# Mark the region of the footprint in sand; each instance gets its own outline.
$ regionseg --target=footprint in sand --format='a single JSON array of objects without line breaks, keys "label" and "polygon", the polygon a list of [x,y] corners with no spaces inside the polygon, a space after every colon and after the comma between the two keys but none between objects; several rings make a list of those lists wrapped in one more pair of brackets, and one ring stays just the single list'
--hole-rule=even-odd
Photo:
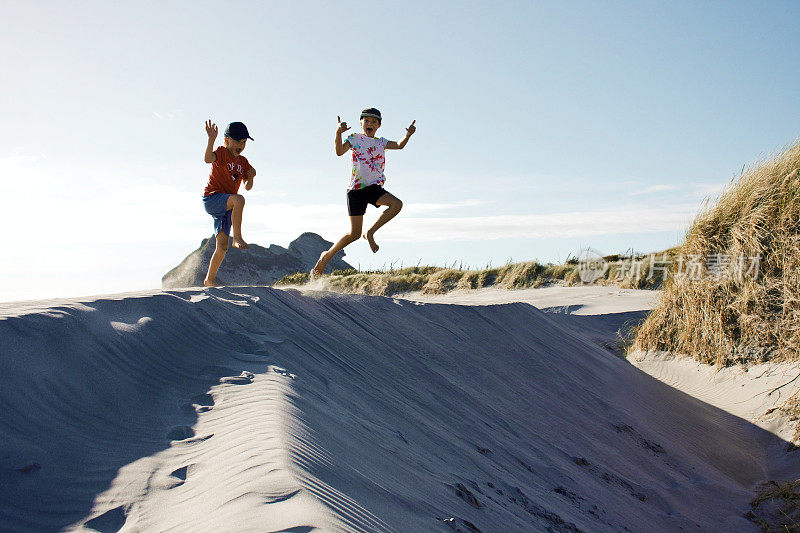
[{"label": "footprint in sand", "polygon": [[265,334],[263,333],[258,333],[257,338],[261,341],[266,344],[280,344],[286,341],[284,338],[276,335]]},{"label": "footprint in sand", "polygon": [[285,339],[279,336],[255,332],[242,333],[240,332],[233,332],[228,335],[238,345],[238,349],[244,352],[251,353],[257,353],[262,350],[268,349],[268,347],[278,345],[284,343]]},{"label": "footprint in sand", "polygon": [[167,438],[175,444],[192,444],[202,442],[211,438],[214,433],[199,437],[195,435],[194,430],[188,426],[176,426],[168,433]]},{"label": "footprint in sand", "polygon": [[457,533],[481,533],[483,532],[472,523],[463,519],[454,517],[450,517],[441,521],[448,525]]},{"label": "footprint in sand", "polygon": [[[589,472],[598,477],[610,485],[616,486],[622,489],[630,495],[640,501],[644,502],[648,500],[648,496],[645,492],[643,487],[631,481],[627,480],[621,476],[613,472],[606,471],[599,466],[594,465],[586,459],[582,457],[573,457],[572,460],[577,465],[586,468]],[[666,501],[659,497],[657,497],[655,502],[651,501],[647,503],[654,503],[662,507],[665,512],[671,512]],[[652,491],[648,491],[653,495]]]},{"label": "footprint in sand", "polygon": [[87,521],[84,525],[86,528],[103,533],[110,532],[117,532],[124,526],[126,519],[126,515],[122,505],[106,512],[99,516]]},{"label": "footprint in sand", "polygon": [[253,382],[255,375],[251,372],[247,371],[243,371],[239,376],[235,376],[223,377],[219,379],[219,383],[234,384],[240,385],[243,384],[248,384]]},{"label": "footprint in sand", "polygon": [[466,502],[471,506],[475,508],[479,508],[483,507],[479,500],[475,497],[473,493],[462,484],[459,483],[455,485],[456,495]]},{"label": "footprint in sand", "polygon": [[274,349],[284,343],[285,339],[278,336],[259,333],[254,333],[249,336],[252,342],[251,349],[247,352],[260,356],[268,356],[272,354]]},{"label": "footprint in sand", "polygon": [[229,333],[229,338],[234,341],[237,345],[238,349],[245,352],[252,352],[263,346],[262,343],[260,343],[250,335],[242,333],[237,332]]},{"label": "footprint in sand", "polygon": [[189,402],[182,405],[181,408],[184,413],[188,415],[193,415],[197,413],[203,413],[212,410],[215,403],[213,398],[209,392],[192,397]]},{"label": "footprint in sand", "polygon": [[212,382],[216,382],[220,376],[225,376],[235,372],[236,371],[232,368],[216,365],[209,365],[199,369],[198,376],[208,381]]},{"label": "footprint in sand", "polygon": [[183,482],[185,482],[187,475],[188,467],[191,465],[188,465],[177,469],[172,472],[171,471],[170,477],[171,476],[178,479]]},{"label": "footprint in sand", "polygon": [[208,393],[204,393],[193,397],[192,400],[193,404],[203,407],[213,407],[215,403],[212,395]]},{"label": "footprint in sand", "polygon": [[180,486],[184,484],[187,478],[188,468],[194,465],[187,465],[174,470],[170,474],[166,475],[160,472],[153,476],[149,483],[150,488],[165,490],[169,490]]},{"label": "footprint in sand", "polygon": [[665,454],[666,452],[662,446],[656,443],[649,441],[640,434],[630,425],[622,423],[613,424],[614,429],[619,433],[626,434],[633,438],[637,443],[639,445],[647,449],[656,454]]},{"label": "footprint in sand", "polygon": [[185,483],[187,477],[187,473],[189,465],[182,467],[177,469],[170,473],[170,474],[167,478],[163,488],[167,490],[175,488],[181,486]]},{"label": "footprint in sand", "polygon": [[169,432],[167,436],[168,440],[175,441],[180,441],[188,439],[194,437],[194,433],[193,429],[188,426],[179,426],[174,428]]},{"label": "footprint in sand", "polygon": [[289,378],[294,380],[297,376],[284,369],[276,366],[271,366],[270,369],[274,372]]},{"label": "footprint in sand", "polygon": [[192,445],[200,443],[212,438],[214,435],[214,433],[203,436],[198,436],[178,441],[172,441],[172,445]]},{"label": "footprint in sand", "polygon": [[287,501],[295,496],[301,492],[299,489],[294,491],[284,494],[266,497],[264,500],[264,503],[269,504],[282,502]]},{"label": "footprint in sand", "polygon": [[34,462],[27,465],[23,467],[16,469],[17,472],[23,473],[27,473],[36,471],[40,469],[41,469],[41,465],[38,463]]}]

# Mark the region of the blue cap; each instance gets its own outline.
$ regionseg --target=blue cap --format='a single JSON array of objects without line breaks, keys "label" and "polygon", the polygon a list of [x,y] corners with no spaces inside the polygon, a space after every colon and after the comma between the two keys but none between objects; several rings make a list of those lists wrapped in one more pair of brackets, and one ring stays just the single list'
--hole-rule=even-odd
[{"label": "blue cap", "polygon": [[369,108],[363,110],[360,116],[360,120],[366,117],[378,118],[379,123],[382,119],[380,111],[375,108]]},{"label": "blue cap", "polygon": [[255,140],[251,137],[250,138],[247,128],[244,123],[240,122],[231,122],[226,128],[225,132],[225,136],[233,139],[237,141],[247,138],[251,140]]}]

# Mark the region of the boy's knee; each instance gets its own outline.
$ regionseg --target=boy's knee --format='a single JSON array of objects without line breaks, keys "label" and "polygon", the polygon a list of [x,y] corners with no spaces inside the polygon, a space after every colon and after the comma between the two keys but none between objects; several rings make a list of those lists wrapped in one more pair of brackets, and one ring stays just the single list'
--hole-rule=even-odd
[{"label": "boy's knee", "polygon": [[228,236],[222,233],[218,233],[216,241],[216,248],[225,253],[228,249],[229,245],[229,241]]},{"label": "boy's knee", "polygon": [[229,210],[244,206],[245,202],[244,196],[236,194],[229,196],[226,206]]},{"label": "boy's knee", "polygon": [[356,235],[356,233],[350,233],[345,236],[349,239],[351,243],[356,241],[361,238],[361,235],[359,231]]},{"label": "boy's knee", "polygon": [[399,212],[402,208],[403,207],[403,203],[402,201],[398,199],[394,204],[394,209]]}]

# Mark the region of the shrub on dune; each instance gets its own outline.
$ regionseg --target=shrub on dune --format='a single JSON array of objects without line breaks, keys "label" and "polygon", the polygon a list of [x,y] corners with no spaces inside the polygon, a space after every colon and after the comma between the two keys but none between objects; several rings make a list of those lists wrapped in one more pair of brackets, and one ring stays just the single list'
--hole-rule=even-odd
[{"label": "shrub on dune", "polygon": [[722,365],[763,361],[796,360],[800,358],[800,141],[771,158],[760,161],[745,170],[721,195],[714,206],[707,203],[690,228],[679,252],[685,258],[703,258],[701,276],[680,275],[680,264],[665,283],[659,303],[639,328],[632,345],[633,350],[665,350],[690,355],[703,362]]}]

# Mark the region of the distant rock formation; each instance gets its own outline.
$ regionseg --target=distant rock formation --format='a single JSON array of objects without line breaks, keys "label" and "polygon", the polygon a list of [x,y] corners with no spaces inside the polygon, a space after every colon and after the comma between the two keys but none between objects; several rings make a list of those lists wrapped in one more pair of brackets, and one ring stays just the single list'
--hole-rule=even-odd
[{"label": "distant rock formation", "polygon": [[[249,249],[241,250],[230,247],[218,272],[216,279],[220,285],[265,285],[270,284],[288,274],[309,271],[316,263],[321,253],[329,248],[333,244],[315,233],[306,232],[290,243],[288,249],[273,244],[266,248],[250,243]],[[202,286],[207,272],[210,260],[215,248],[215,239],[211,237],[203,240],[199,248],[188,255],[179,265],[162,277],[162,288],[167,289]],[[345,255],[342,250],[326,267],[326,270],[353,268],[341,258]]]}]

